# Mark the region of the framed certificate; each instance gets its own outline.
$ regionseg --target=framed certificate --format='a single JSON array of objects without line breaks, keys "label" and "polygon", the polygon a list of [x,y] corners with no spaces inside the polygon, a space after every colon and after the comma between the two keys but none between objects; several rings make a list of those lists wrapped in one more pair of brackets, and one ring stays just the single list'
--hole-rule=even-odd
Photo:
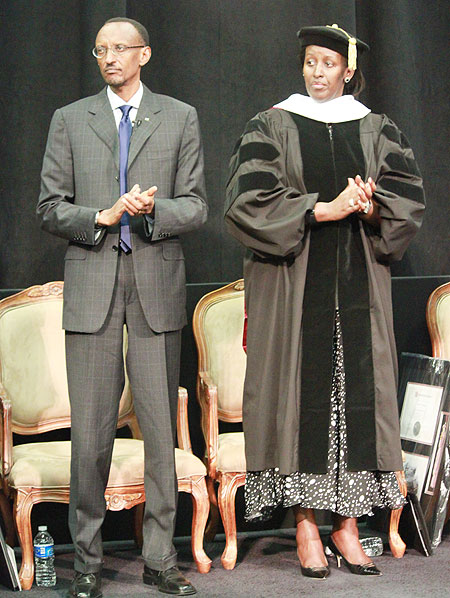
[{"label": "framed certificate", "polygon": [[430,537],[432,550],[439,544],[450,493],[450,361],[416,354],[402,353],[400,365],[399,402],[401,407],[400,428],[401,442],[404,458],[404,467],[409,493],[414,493],[419,501]]},{"label": "framed certificate", "polygon": [[436,386],[414,382],[407,382],[400,422],[400,433],[402,439],[431,446],[433,441],[442,398],[443,390],[443,386]]}]

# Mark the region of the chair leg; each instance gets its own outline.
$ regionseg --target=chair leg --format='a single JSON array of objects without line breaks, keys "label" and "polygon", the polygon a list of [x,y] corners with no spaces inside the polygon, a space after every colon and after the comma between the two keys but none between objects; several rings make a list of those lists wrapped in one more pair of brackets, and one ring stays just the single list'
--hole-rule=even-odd
[{"label": "chair leg", "polygon": [[191,540],[192,552],[197,568],[200,573],[208,573],[211,567],[211,561],[204,550],[203,543],[204,535],[210,507],[207,488],[204,477],[191,485],[191,490],[193,509]]},{"label": "chair leg", "polygon": [[392,554],[395,558],[402,558],[404,555],[406,549],[406,545],[401,538],[398,532],[398,528],[401,514],[404,507],[399,508],[401,509],[392,510],[390,515],[389,538],[389,543]]},{"label": "chair leg", "polygon": [[134,540],[137,547],[141,549],[143,545],[143,518],[145,507],[145,501],[136,505],[134,509],[133,521],[134,523]]},{"label": "chair leg", "polygon": [[10,502],[6,496],[3,491],[0,490],[0,511],[5,527],[5,541],[9,546],[14,547],[16,541],[16,537],[12,512],[11,506]]},{"label": "chair leg", "polygon": [[14,503],[14,518],[21,547],[22,553],[22,562],[19,574],[20,582],[23,590],[27,590],[31,589],[33,583],[34,575],[33,543],[31,525],[31,511],[33,507],[33,501],[31,495],[23,492],[20,490],[16,492]]},{"label": "chair leg", "polygon": [[[399,521],[404,507],[401,508],[391,511],[390,520],[389,531],[388,535],[390,548],[392,553],[395,558],[403,558],[406,549],[406,545],[401,538],[398,532]],[[403,471],[398,471],[396,474],[397,479],[401,493],[406,497],[407,493],[407,488],[405,476]]]},{"label": "chair leg", "polygon": [[209,520],[206,528],[205,537],[206,541],[209,542],[213,541],[217,533],[218,528],[220,523],[220,514],[217,501],[217,497],[214,480],[208,477],[206,482],[209,499],[210,507]]},{"label": "chair leg", "polygon": [[237,540],[236,529],[235,506],[235,499],[237,488],[245,483],[245,474],[225,473],[221,475],[218,492],[218,501],[224,527],[226,540],[226,545],[223,553],[221,557],[222,564],[225,569],[232,570],[235,566],[237,558]]}]

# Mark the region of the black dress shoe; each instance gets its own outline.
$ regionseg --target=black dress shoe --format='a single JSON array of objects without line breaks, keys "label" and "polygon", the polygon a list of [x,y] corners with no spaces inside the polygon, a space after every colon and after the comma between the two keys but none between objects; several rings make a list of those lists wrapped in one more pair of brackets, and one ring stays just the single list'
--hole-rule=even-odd
[{"label": "black dress shoe", "polygon": [[163,593],[181,596],[191,595],[197,592],[194,586],[183,575],[176,566],[173,567],[165,571],[160,571],[151,569],[145,565],[144,567],[143,580],[146,585],[156,585],[159,591]]},{"label": "black dress shoe", "polygon": [[101,577],[100,573],[85,573],[75,572],[75,575],[71,583],[67,596],[69,598],[102,598],[101,585]]}]

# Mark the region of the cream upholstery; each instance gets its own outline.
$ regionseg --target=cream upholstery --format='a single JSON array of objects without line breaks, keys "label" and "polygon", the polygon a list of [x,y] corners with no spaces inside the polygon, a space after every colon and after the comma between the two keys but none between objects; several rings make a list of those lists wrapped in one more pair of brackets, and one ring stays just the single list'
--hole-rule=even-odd
[{"label": "cream upholstery", "polygon": [[198,370],[197,393],[202,412],[202,429],[205,437],[208,478],[208,488],[211,505],[211,517],[207,532],[208,539],[213,539],[219,520],[219,506],[226,537],[226,546],[221,558],[223,566],[228,569],[234,568],[237,555],[235,509],[235,495],[238,487],[245,483],[246,467],[243,432],[228,432],[219,434],[219,421],[228,422],[242,422],[243,389],[246,365],[246,355],[243,349],[244,305],[244,281],[239,280],[206,295],[197,303],[193,318],[193,329],[198,351]]},{"label": "cream upholstery", "polygon": [[[10,486],[16,488],[23,486],[43,487],[50,488],[66,486],[70,487],[70,463],[71,445],[70,441],[59,441],[57,442],[44,442],[25,444],[14,447],[13,452],[13,464],[9,478]],[[109,477],[108,486],[115,487],[139,484],[143,484],[144,462],[143,441],[136,439],[117,438],[114,444],[112,464]]]},{"label": "cream upholstery", "polygon": [[[13,447],[13,464],[9,478],[9,485],[15,488],[32,486],[37,487],[55,488],[70,485],[70,441],[31,443]],[[114,444],[112,463],[107,487],[120,487],[126,485],[134,485],[143,484],[144,469],[144,449],[142,440],[137,439],[117,438]],[[206,476],[206,467],[196,456],[189,452],[177,448],[175,451],[177,478],[187,478],[193,475]]]},{"label": "cream upholstery", "polygon": [[70,414],[65,366],[64,336],[61,332],[62,302],[58,297],[45,302],[16,307],[3,313],[0,318],[0,362],[2,366],[2,383],[6,393],[14,398],[13,423],[21,426],[34,425],[37,419],[43,418],[48,419],[66,417]]},{"label": "cream upholstery", "polygon": [[[30,589],[34,575],[31,523],[31,511],[34,504],[40,502],[68,502],[70,489],[70,441],[34,442],[12,446],[13,434],[35,434],[70,426],[70,408],[66,376],[64,334],[62,326],[63,283],[58,282],[29,288],[0,302],[0,451],[2,499],[0,505],[4,517],[5,496],[14,498],[14,517],[22,551],[22,565],[19,575],[23,589]],[[144,481],[144,449],[134,412],[130,387],[127,376],[120,404],[118,426],[129,425],[135,438],[115,438],[110,474],[105,496],[107,509],[118,510],[142,504],[145,500]],[[180,446],[175,455],[179,490],[190,493],[194,502],[192,530],[192,551],[198,568],[202,573],[209,570],[211,562],[203,550],[203,536],[209,510],[208,494],[205,481],[206,467],[191,451],[187,417],[187,394],[185,389],[179,389],[178,427]],[[142,537],[142,509],[138,509],[139,521],[135,530],[138,537]],[[127,349],[126,329],[124,339],[124,355]]]},{"label": "cream upholstery", "polygon": [[189,451],[178,449],[175,449],[176,470],[178,479],[187,478],[194,476],[206,476],[206,467],[199,458],[194,455]]},{"label": "cream upholstery", "polygon": [[[0,313],[0,360],[2,371],[1,381],[6,394],[14,398],[13,425],[23,428],[35,426],[37,422],[56,420],[71,417],[66,374],[64,335],[61,328],[62,316],[62,297],[49,295],[44,301],[14,306]],[[128,377],[126,377],[126,384],[121,401],[120,411],[121,417],[132,411],[132,399],[129,387]],[[125,334],[124,353],[127,347],[127,339]]]},{"label": "cream upholstery", "polygon": [[233,432],[229,433],[218,434],[218,448],[216,469],[220,472],[242,472],[246,471],[245,447],[244,436],[244,432]]},{"label": "cream upholstery", "polygon": [[218,404],[219,410],[239,416],[242,411],[242,400],[246,363],[246,355],[242,346],[244,318],[244,297],[242,292],[225,300],[214,302],[204,315],[204,334],[206,339],[209,363],[209,373],[218,390]]}]

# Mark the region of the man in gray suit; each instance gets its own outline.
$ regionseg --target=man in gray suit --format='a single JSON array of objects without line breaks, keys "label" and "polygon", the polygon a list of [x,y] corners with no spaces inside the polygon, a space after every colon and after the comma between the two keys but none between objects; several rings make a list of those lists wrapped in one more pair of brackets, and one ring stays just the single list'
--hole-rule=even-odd
[{"label": "man in gray suit", "polygon": [[186,324],[184,258],[178,235],[198,228],[206,219],[203,156],[196,109],[170,97],[152,93],[140,82],[140,72],[151,56],[147,30],[140,24],[124,17],[107,21],[97,35],[93,52],[107,87],[97,95],[77,101],[54,112],[43,163],[41,191],[37,211],[43,229],[69,241],[66,254],[63,323],[66,334],[67,371],[72,415],[72,452],[69,524],[75,548],[75,574],[68,595],[75,598],[97,598],[101,596],[102,543],[100,530],[105,514],[104,492],[108,478],[120,397],[125,382],[122,352],[124,323],[128,332],[127,368],[133,393],[135,408],[143,435],[147,465],[145,469],[146,507],[143,528],[144,582],[173,595],[189,595],[197,591],[177,568],[173,541],[177,496],[174,453],[181,328]]}]

